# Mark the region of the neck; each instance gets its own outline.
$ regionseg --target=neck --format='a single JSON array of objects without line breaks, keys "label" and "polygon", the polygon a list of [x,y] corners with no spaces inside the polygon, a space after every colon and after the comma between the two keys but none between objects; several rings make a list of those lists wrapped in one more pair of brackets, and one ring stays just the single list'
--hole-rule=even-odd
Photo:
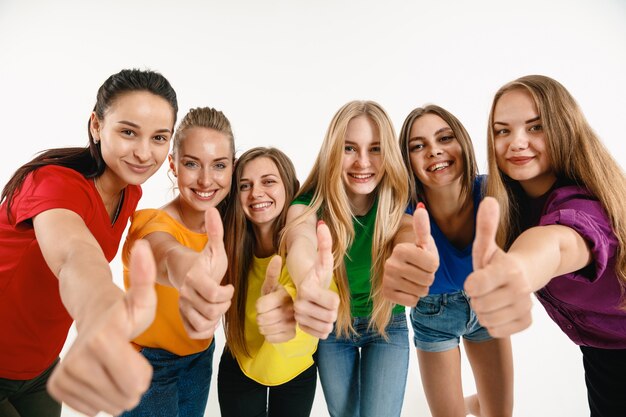
[{"label": "neck", "polygon": [[204,212],[195,210],[182,202],[180,195],[177,198],[176,210],[182,224],[186,226],[190,230],[199,233],[203,233],[206,231],[205,227],[204,216]]},{"label": "neck", "polygon": [[94,178],[94,185],[102,200],[104,206],[111,220],[115,221],[120,208],[122,193],[125,187],[115,183],[114,181],[109,180],[108,176],[104,174]]},{"label": "neck", "polygon": [[361,194],[348,196],[351,210],[354,216],[362,216],[368,213],[372,207],[375,199],[374,193],[365,195]]},{"label": "neck", "polygon": [[276,253],[276,251],[273,242],[272,223],[268,224],[260,225],[253,225],[253,229],[255,236],[255,246],[254,255],[259,258],[265,258],[270,256]]},{"label": "neck", "polygon": [[436,218],[448,218],[457,215],[463,208],[465,201],[460,194],[462,189],[460,180],[446,186],[435,188],[430,188],[424,187],[424,192],[428,205],[430,215]]}]

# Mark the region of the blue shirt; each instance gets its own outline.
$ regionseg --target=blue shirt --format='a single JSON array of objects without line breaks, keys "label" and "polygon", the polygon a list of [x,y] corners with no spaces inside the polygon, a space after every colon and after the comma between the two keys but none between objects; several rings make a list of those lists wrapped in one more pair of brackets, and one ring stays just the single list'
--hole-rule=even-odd
[{"label": "blue shirt", "polygon": [[[465,281],[468,275],[473,271],[472,256],[472,243],[465,248],[459,249],[451,243],[441,230],[432,217],[430,217],[431,234],[436,244],[440,259],[440,265],[435,274],[435,278],[432,286],[430,287],[429,294],[440,294],[457,292],[462,290]],[[472,192],[474,205],[474,220],[476,215],[478,206],[482,198],[482,185],[486,178],[484,175],[478,175],[475,180]],[[412,215],[415,209],[413,203],[407,208],[406,213]]]}]

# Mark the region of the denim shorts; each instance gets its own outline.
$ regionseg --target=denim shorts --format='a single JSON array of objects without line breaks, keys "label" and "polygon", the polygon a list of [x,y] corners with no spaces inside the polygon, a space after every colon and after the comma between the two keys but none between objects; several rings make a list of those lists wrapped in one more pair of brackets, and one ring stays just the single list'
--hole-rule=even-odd
[{"label": "denim shorts", "polygon": [[486,328],[481,326],[469,303],[469,298],[463,290],[455,293],[429,295],[421,298],[416,306],[411,309],[410,318],[413,326],[415,347],[423,351],[434,352],[441,352],[455,348],[460,344],[460,336],[472,342],[480,342],[492,339]]}]

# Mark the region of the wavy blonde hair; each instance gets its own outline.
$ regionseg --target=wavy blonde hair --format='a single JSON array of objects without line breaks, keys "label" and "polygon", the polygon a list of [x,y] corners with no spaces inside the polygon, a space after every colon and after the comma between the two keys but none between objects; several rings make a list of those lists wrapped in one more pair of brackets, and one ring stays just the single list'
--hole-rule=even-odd
[{"label": "wavy blonde hair", "polygon": [[556,176],[583,186],[599,200],[608,215],[614,232],[619,242],[615,271],[623,291],[626,286],[626,254],[624,250],[626,243],[626,206],[622,203],[626,192],[626,178],[622,169],[599,139],[588,123],[577,103],[568,91],[557,80],[541,75],[529,75],[517,79],[506,84],[498,90],[494,97],[489,117],[488,132],[488,159],[489,175],[487,183],[487,194],[496,198],[500,204],[502,213],[497,238],[498,243],[507,249],[520,232],[519,226],[513,219],[519,218],[519,185],[503,173],[497,166],[494,139],[494,109],[500,98],[511,90],[522,89],[530,93],[538,111],[545,134],[547,151],[551,166]]},{"label": "wavy blonde hair", "polygon": [[312,194],[312,201],[303,214],[285,227],[281,248],[284,248],[284,236],[293,228],[305,221],[310,215],[322,218],[328,226],[333,240],[334,274],[339,292],[340,304],[337,322],[337,332],[340,337],[354,333],[350,310],[350,293],[344,259],[354,239],[353,221],[354,217],[342,178],[342,165],[347,127],[352,119],[362,116],[367,117],[376,127],[380,142],[381,152],[382,178],[375,191],[378,203],[372,246],[371,287],[370,297],[373,301],[373,310],[370,325],[386,338],[385,328],[389,322],[394,304],[384,298],[382,294],[382,277],[384,263],[393,250],[393,240],[399,228],[408,197],[407,172],[403,163],[393,126],[389,117],[385,111],[378,103],[371,101],[351,101],[339,109],[332,119],[317,158],[309,175],[298,194]]}]

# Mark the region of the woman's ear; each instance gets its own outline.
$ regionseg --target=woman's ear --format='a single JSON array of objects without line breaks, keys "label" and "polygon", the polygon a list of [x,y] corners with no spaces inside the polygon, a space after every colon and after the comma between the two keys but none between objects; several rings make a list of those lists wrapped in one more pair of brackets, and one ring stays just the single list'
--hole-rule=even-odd
[{"label": "woman's ear", "polygon": [[168,156],[168,161],[171,173],[172,172],[175,178],[176,176],[177,178],[177,174],[174,161],[174,158],[171,153]]},{"label": "woman's ear", "polygon": [[98,144],[101,138],[100,139],[100,134],[101,124],[95,112],[92,112],[90,119],[89,127],[91,135],[93,139],[94,144]]}]

